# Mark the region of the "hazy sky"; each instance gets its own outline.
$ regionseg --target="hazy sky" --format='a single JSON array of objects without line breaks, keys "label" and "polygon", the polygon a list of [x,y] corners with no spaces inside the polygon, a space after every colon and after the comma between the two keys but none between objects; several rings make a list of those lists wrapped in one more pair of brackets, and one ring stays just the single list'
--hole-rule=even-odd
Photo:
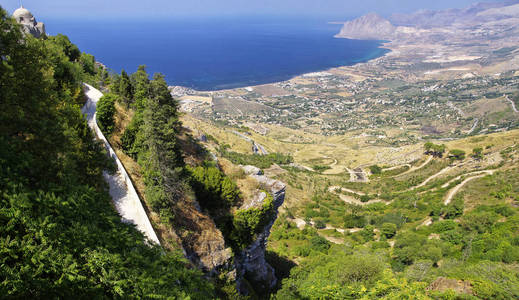
[{"label": "hazy sky", "polygon": [[[374,11],[385,15],[395,12],[411,12],[422,8],[437,9],[459,7],[464,7],[476,2],[498,2],[502,0],[407,0],[181,0],[68,0],[22,0],[24,6],[33,12],[35,16],[41,18],[50,17],[77,16],[89,18],[112,16],[116,18],[123,18],[127,17],[138,18],[153,17],[158,18],[167,16],[186,15],[270,15],[268,14],[342,17],[346,18]],[[19,0],[0,0],[0,5],[11,13],[19,6]]]}]

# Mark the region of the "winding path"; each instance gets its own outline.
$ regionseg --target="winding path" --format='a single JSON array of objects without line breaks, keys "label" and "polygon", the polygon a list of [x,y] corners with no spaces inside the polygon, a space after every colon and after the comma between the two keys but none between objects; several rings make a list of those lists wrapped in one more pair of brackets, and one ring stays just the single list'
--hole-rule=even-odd
[{"label": "winding path", "polygon": [[519,112],[516,107],[514,101],[511,100],[508,96],[509,95],[506,95],[506,99],[511,103],[512,108],[515,113],[519,113]]},{"label": "winding path", "polygon": [[436,173],[429,177],[421,183],[419,185],[409,188],[408,191],[417,189],[426,185],[431,181],[440,175],[449,171],[457,167],[461,166],[461,164],[459,165],[448,166]]},{"label": "winding path", "polygon": [[102,140],[111,158],[114,159],[117,165],[117,171],[113,176],[105,172],[103,174],[109,185],[109,192],[112,197],[112,200],[117,211],[121,216],[123,222],[134,224],[147,238],[151,242],[160,246],[160,241],[155,233],[136,191],[124,167],[109,143],[99,128],[96,122],[96,106],[98,101],[103,95],[100,91],[85,83],[86,96],[88,97],[87,103],[82,109],[82,113],[85,114],[89,126],[93,131],[98,139]]},{"label": "winding path", "polygon": [[479,119],[477,118],[475,118],[475,123],[474,121],[473,125],[470,130],[467,131],[466,134],[471,134],[476,128],[479,123]]},{"label": "winding path", "polygon": [[[401,164],[403,165],[399,165],[387,168],[382,169],[382,173],[383,172],[389,171],[401,168],[406,167],[412,168],[412,165],[408,164]],[[400,175],[402,174],[398,174],[396,175]]]},{"label": "winding path", "polygon": [[395,175],[394,177],[396,177],[410,173],[415,171],[421,169],[431,162],[433,158],[433,156],[429,156],[426,161],[419,166],[415,167],[411,167],[410,169],[403,173]]},{"label": "winding path", "polygon": [[464,185],[473,180],[479,178],[485,177],[485,176],[493,174],[495,172],[490,170],[483,174],[467,178],[462,182],[449,191],[445,199],[444,204],[444,205],[448,205],[456,194]]}]

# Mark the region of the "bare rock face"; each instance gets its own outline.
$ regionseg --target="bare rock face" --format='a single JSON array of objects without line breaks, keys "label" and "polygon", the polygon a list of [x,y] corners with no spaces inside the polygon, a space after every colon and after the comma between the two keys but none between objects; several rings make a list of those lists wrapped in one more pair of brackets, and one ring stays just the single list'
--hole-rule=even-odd
[{"label": "bare rock face", "polygon": [[241,166],[241,167],[245,173],[245,174],[250,175],[263,175],[263,171],[259,168],[254,166],[248,165],[244,166]]},{"label": "bare rock face", "polygon": [[372,40],[378,40],[391,39],[396,31],[396,27],[392,25],[389,21],[374,13],[372,13],[345,23],[337,37],[353,39]]},{"label": "bare rock face", "polygon": [[218,229],[211,218],[203,213],[192,203],[183,203],[176,212],[176,222],[175,227],[186,256],[193,264],[210,276],[233,271],[234,267],[232,263],[232,250],[226,246],[225,240],[223,234]]},{"label": "bare rock face", "polygon": [[41,37],[41,36],[45,35],[45,26],[42,22],[37,22],[35,18],[31,13],[31,12],[26,9],[22,6],[15,11],[12,16],[19,24],[23,25],[23,30],[28,34],[30,34],[37,38]]},{"label": "bare rock face", "polygon": [[[266,261],[265,256],[266,245],[272,227],[277,217],[278,208],[283,204],[285,197],[285,192],[286,188],[285,184],[277,180],[274,180],[262,175],[252,175],[260,184],[273,198],[274,211],[275,213],[253,243],[243,250],[241,254],[237,256],[237,270],[240,278],[244,277],[251,282],[265,290],[269,290],[275,286],[277,282],[277,278],[275,277],[274,270]],[[265,199],[267,199],[266,195],[255,196],[254,205],[260,207]],[[247,289],[238,279],[238,289],[244,294],[248,294]]]}]

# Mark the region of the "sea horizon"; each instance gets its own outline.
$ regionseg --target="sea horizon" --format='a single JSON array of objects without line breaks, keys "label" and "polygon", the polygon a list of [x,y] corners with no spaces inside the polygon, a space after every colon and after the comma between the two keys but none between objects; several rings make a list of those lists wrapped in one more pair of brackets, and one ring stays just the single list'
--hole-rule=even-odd
[{"label": "sea horizon", "polygon": [[84,51],[95,56],[98,61],[117,73],[123,69],[130,73],[134,72],[140,64],[145,64],[150,74],[158,72],[164,74],[168,84],[172,86],[181,86],[201,91],[213,91],[279,82],[309,73],[325,71],[333,68],[366,62],[384,55],[390,50],[382,48],[383,41],[369,41],[342,39],[333,37],[339,32],[341,25],[330,23],[335,20],[315,18],[284,18],[276,16],[249,18],[227,17],[168,19],[164,20],[148,19],[127,20],[113,19],[85,20],[81,21],[70,19],[44,19],[48,32],[52,35],[60,33],[65,34]]}]

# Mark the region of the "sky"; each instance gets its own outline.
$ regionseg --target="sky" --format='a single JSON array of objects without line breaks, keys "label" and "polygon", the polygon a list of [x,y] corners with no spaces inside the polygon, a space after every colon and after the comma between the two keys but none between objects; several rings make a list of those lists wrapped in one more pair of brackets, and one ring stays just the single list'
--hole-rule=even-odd
[{"label": "sky", "polygon": [[[116,18],[152,18],[156,20],[178,16],[196,16],[213,15],[217,16],[230,15],[248,16],[255,15],[283,15],[324,17],[346,19],[358,16],[370,12],[375,12],[385,15],[397,12],[411,12],[421,9],[461,8],[477,2],[499,2],[504,0],[373,0],[44,0],[22,0],[24,7],[28,8],[37,18],[52,18],[81,17],[90,19],[111,17]],[[10,13],[20,6],[20,0],[0,0],[0,5]]]}]

